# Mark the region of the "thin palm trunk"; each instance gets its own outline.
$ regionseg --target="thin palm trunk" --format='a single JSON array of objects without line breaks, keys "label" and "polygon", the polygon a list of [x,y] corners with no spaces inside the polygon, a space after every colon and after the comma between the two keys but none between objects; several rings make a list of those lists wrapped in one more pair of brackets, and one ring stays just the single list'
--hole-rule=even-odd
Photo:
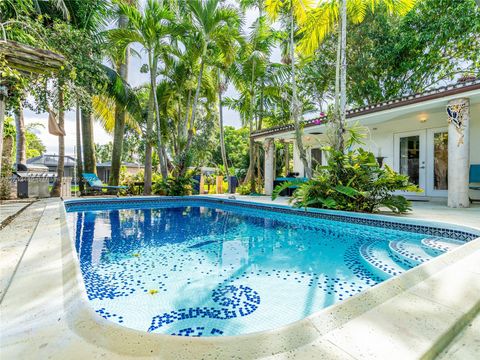
[{"label": "thin palm trunk", "polygon": [[[57,177],[55,182],[51,191],[51,197],[57,197],[61,196],[62,190],[62,185],[64,174],[64,163],[65,149],[64,136],[60,135],[58,138],[58,143],[59,147],[58,154],[57,173]],[[64,128],[64,93],[62,84],[59,84],[58,95],[58,125],[61,130],[65,129]]]},{"label": "thin palm trunk", "polygon": [[305,172],[306,177],[310,179],[312,176],[312,172],[307,160],[305,148],[304,149],[302,136],[303,136],[302,130],[300,126],[299,113],[299,106],[297,96],[297,88],[295,72],[295,52],[294,29],[294,19],[293,6],[291,6],[290,15],[291,19],[290,38],[290,47],[291,67],[292,89],[292,116],[294,121],[295,129],[295,135],[296,143],[300,158],[304,166]]},{"label": "thin palm trunk", "polygon": [[[109,181],[111,185],[117,186],[119,183],[121,164],[121,160],[123,148],[123,142],[125,127],[125,123],[126,113],[124,109],[117,104],[115,107],[115,117],[114,134],[112,152],[111,173]],[[125,55],[125,59],[118,67],[118,71],[123,80],[128,81],[129,48],[127,46]],[[118,28],[123,29],[128,27],[128,18],[123,14],[119,16]]]},{"label": "thin palm trunk", "polygon": [[250,97],[249,132],[250,137],[249,146],[249,165],[245,179],[245,183],[250,183],[250,190],[252,193],[256,191],[255,180],[255,164],[258,159],[255,155],[255,143],[252,137],[254,117],[254,110],[255,88],[254,89],[255,81],[255,73],[256,63],[253,58],[251,80]]},{"label": "thin palm trunk", "polygon": [[5,115],[5,101],[4,96],[3,89],[0,88],[0,174],[1,174],[3,170],[2,166],[3,160],[2,162],[3,156],[3,134]]},{"label": "thin palm trunk", "polygon": [[188,125],[190,117],[190,112],[191,94],[191,90],[189,90],[188,93],[187,101],[186,106],[186,111],[184,123],[182,125],[182,137],[184,140],[187,136],[187,133]]},{"label": "thin palm trunk", "polygon": [[84,184],[82,180],[81,174],[83,173],[82,140],[81,131],[81,122],[80,105],[77,99],[76,108],[76,142],[77,170],[77,174],[80,193],[84,194]]},{"label": "thin palm trunk", "polygon": [[194,101],[190,123],[190,125],[188,131],[187,148],[189,148],[193,139],[193,132],[195,124],[196,112],[198,105],[199,97],[202,84],[203,75],[204,69],[204,60],[202,56],[201,61],[200,70],[198,75],[196,92],[195,93]]},{"label": "thin palm trunk", "polygon": [[93,118],[90,104],[89,108],[83,106],[81,113],[82,135],[84,167],[85,172],[90,173],[97,173],[96,166],[96,160],[94,140],[93,127]]},{"label": "thin palm trunk", "polygon": [[161,130],[160,116],[157,96],[156,89],[156,80],[157,60],[155,56],[150,63],[150,81],[153,98],[155,114],[157,130],[157,137],[158,155],[161,175],[164,180],[168,177],[168,169],[166,163],[166,152],[163,146]]},{"label": "thin palm trunk", "polygon": [[341,36],[340,57],[341,61],[340,70],[340,106],[339,129],[339,148],[342,152],[344,149],[344,138],[346,119],[346,71],[347,67],[346,58],[346,42],[347,20],[347,0],[342,0],[341,15]]},{"label": "thin palm trunk", "polygon": [[145,163],[144,172],[144,195],[150,195],[152,187],[152,134],[153,128],[154,106],[154,98],[153,91],[150,91],[147,116],[146,131]]},{"label": "thin palm trunk", "polygon": [[186,163],[190,149],[193,139],[194,128],[195,124],[196,112],[198,104],[202,82],[203,75],[204,69],[204,58],[202,55],[201,60],[200,68],[197,80],[197,86],[195,94],[191,117],[190,118],[190,122],[188,130],[187,142],[181,156],[179,171],[179,176],[184,176],[186,172],[188,165]]},{"label": "thin palm trunk", "polygon": [[16,138],[16,164],[26,164],[26,149],[25,128],[24,117],[23,106],[21,101],[19,101],[18,107],[15,112],[15,116]]},{"label": "thin palm trunk", "polygon": [[219,91],[218,89],[219,117],[219,122],[220,142],[220,146],[223,165],[225,170],[225,174],[228,179],[229,173],[229,172],[226,152],[224,134],[223,115],[222,92],[223,90],[221,84],[221,76],[220,71],[218,71]]}]

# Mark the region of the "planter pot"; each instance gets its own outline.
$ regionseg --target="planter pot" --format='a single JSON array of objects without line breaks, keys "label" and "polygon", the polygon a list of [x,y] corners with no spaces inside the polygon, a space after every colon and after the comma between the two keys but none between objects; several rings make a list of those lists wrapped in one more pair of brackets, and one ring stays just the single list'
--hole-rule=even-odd
[{"label": "planter pot", "polygon": [[201,175],[194,175],[193,178],[195,181],[192,187],[193,194],[202,194],[200,193],[201,187]]},{"label": "planter pot", "polygon": [[216,194],[223,194],[223,176],[217,176],[216,179]]},{"label": "planter pot", "polygon": [[228,193],[233,194],[237,193],[236,192],[236,188],[238,185],[238,178],[235,176],[229,176],[228,179]]}]

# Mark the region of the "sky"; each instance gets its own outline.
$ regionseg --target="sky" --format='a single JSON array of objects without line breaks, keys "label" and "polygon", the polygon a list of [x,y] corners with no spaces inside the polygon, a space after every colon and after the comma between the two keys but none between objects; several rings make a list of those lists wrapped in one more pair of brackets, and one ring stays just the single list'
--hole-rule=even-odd
[{"label": "sky", "polygon": [[[44,113],[40,114],[36,114],[29,110],[25,109],[25,121],[26,125],[33,123],[41,123],[46,127],[38,129],[37,134],[45,145],[48,154],[54,154],[58,153],[58,138],[48,133],[48,114]],[[140,51],[139,45],[133,47],[142,54],[142,59],[132,55],[129,66],[129,83],[134,87],[141,85],[148,82],[148,74],[142,74],[139,70],[142,64],[146,62],[144,56]],[[65,115],[65,129],[66,133],[65,142],[65,153],[68,155],[75,155],[76,132],[75,117],[75,111],[68,111]],[[104,131],[96,121],[94,124],[94,140],[96,144],[106,144],[112,140],[112,136]],[[236,111],[224,108],[224,124],[239,128],[241,124],[239,115]],[[245,26],[247,30],[256,18],[258,13],[254,10],[249,10],[246,14]],[[237,94],[234,88],[230,85],[225,94],[226,97],[236,97]],[[280,61],[280,51],[273,51],[272,58],[273,61]],[[236,1],[230,0],[230,4]]]}]

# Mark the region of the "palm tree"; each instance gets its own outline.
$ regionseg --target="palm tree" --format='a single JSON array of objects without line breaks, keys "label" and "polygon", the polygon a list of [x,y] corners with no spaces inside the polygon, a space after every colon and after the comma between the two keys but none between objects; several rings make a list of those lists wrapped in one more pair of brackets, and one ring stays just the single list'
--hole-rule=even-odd
[{"label": "palm tree", "polygon": [[270,15],[274,21],[279,15],[282,16],[284,21],[288,21],[289,25],[289,59],[291,70],[291,82],[292,90],[291,113],[294,122],[295,130],[295,139],[300,158],[304,166],[306,178],[312,178],[312,171],[307,159],[306,152],[303,143],[303,133],[300,122],[300,118],[302,111],[298,99],[296,76],[295,41],[295,33],[297,25],[302,25],[307,19],[307,12],[312,8],[312,1],[308,0],[266,0],[266,12]]},{"label": "palm tree", "polygon": [[224,58],[226,63],[232,63],[234,59],[235,49],[233,45],[238,36],[238,31],[241,21],[238,11],[233,7],[222,4],[220,0],[190,0],[188,3],[188,8],[191,12],[191,16],[192,36],[196,39],[199,44],[199,61],[200,65],[197,80],[197,85],[193,101],[192,112],[188,126],[188,132],[186,145],[180,160],[179,169],[179,176],[184,175],[188,166],[187,161],[192,143],[194,133],[197,111],[205,66],[213,61],[209,55],[221,53]]},{"label": "palm tree", "polygon": [[[160,121],[160,116],[156,92],[157,82],[156,83],[159,56],[171,48],[166,42],[167,39],[174,31],[173,21],[175,20],[174,14],[166,7],[157,1],[152,0],[148,0],[143,13],[133,6],[117,0],[116,2],[120,10],[128,19],[131,27],[124,29],[114,29],[109,31],[109,38],[120,47],[126,49],[129,44],[135,43],[139,43],[147,53],[150,84],[150,97],[148,109],[147,126],[147,135],[151,136],[153,129],[153,123],[156,118],[157,130],[158,154],[160,165],[160,170],[164,179],[168,176],[168,172],[162,140]],[[151,194],[152,172],[152,139],[147,139],[146,155],[144,179],[145,180],[144,193]]]},{"label": "palm tree", "polygon": [[[119,184],[121,161],[126,114],[125,110],[119,106],[115,106],[115,121],[111,162],[111,173],[109,181],[110,184],[115,186]],[[125,54],[121,54],[113,60],[116,70],[124,81],[128,82],[129,49],[128,46],[125,50]],[[128,25],[128,19],[124,14],[120,13],[118,17],[118,29],[126,29]],[[124,2],[133,5],[135,1],[133,0],[124,0]]]},{"label": "palm tree", "polygon": [[358,1],[336,0],[326,0],[319,3],[316,8],[310,9],[300,31],[303,36],[299,44],[299,51],[307,56],[313,54],[320,44],[330,32],[332,32],[336,25],[338,28],[338,41],[336,70],[335,93],[335,105],[334,116],[337,136],[336,137],[335,147],[340,151],[344,151],[344,138],[346,119],[346,73],[347,69],[346,54],[347,17],[354,23],[361,23],[365,17],[368,8],[374,10],[377,5],[381,4],[385,5],[391,14],[404,15],[412,9],[415,4],[416,0],[364,0]]},{"label": "palm tree", "polygon": [[[273,47],[277,40],[276,35],[263,13],[263,8],[261,4],[258,4],[259,12],[259,16],[253,24],[252,24],[247,43],[243,46],[236,62],[230,66],[227,73],[236,89],[240,94],[240,98],[235,101],[228,99],[228,103],[229,107],[234,108],[240,113],[242,119],[243,125],[249,128],[250,134],[255,130],[259,130],[262,126],[264,103],[265,76],[269,65],[269,60]],[[260,165],[260,149],[256,145],[252,137],[250,137],[249,148],[249,165],[244,182],[246,184],[250,184],[251,191],[255,192],[255,168],[256,164]]]}]

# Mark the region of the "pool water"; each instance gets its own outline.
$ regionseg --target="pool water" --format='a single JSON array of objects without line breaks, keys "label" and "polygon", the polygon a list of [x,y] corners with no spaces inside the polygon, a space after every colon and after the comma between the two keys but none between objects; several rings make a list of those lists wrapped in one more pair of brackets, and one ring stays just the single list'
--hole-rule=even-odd
[{"label": "pool water", "polygon": [[294,215],[230,205],[193,201],[126,206],[122,209],[104,207],[69,209],[68,216],[89,301],[98,314],[111,321],[133,329],[155,333],[188,336],[216,336],[237,335],[272,329],[291,323],[356,294],[445,252],[461,245],[463,241],[417,233]]}]

